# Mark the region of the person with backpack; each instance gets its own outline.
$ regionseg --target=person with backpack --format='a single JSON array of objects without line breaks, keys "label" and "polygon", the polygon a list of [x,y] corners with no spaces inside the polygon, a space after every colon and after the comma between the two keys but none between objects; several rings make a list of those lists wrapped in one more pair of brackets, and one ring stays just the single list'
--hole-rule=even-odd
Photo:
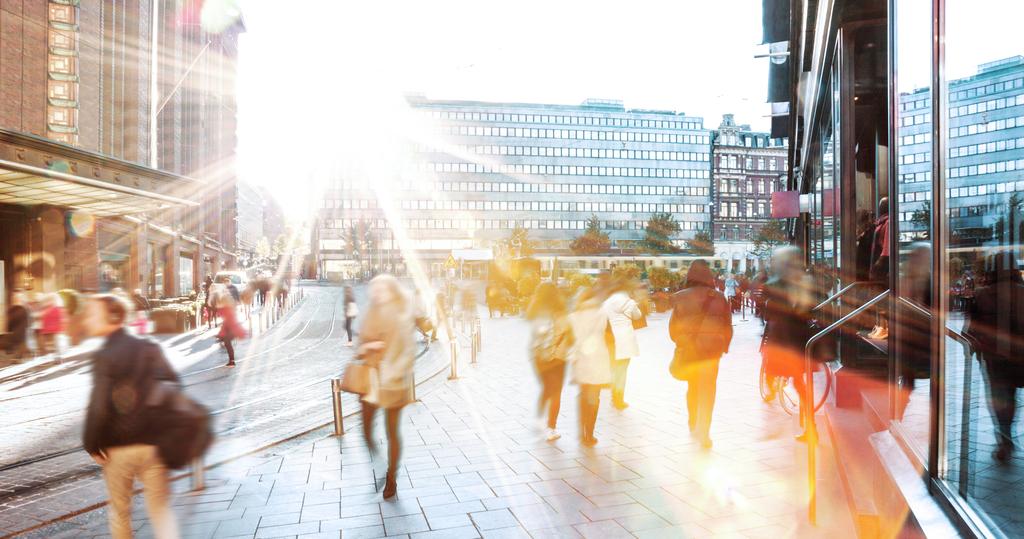
[{"label": "person with backpack", "polygon": [[672,367],[672,375],[687,381],[688,385],[686,396],[689,428],[704,450],[711,448],[710,428],[715,401],[720,357],[728,352],[733,334],[731,305],[724,295],[715,289],[714,277],[706,260],[695,260],[687,271],[686,288],[673,296],[671,317],[669,323],[669,334],[676,347]]},{"label": "person with backpack", "polygon": [[606,340],[605,329],[608,323],[607,316],[601,308],[602,300],[592,286],[581,290],[576,300],[575,310],[569,315],[570,328],[575,342],[570,353],[572,372],[572,381],[579,385],[580,444],[591,448],[599,441],[593,436],[599,408],[601,389],[612,381],[610,359],[613,346],[609,346]]},{"label": "person with backpack", "polygon": [[964,328],[964,333],[972,342],[984,366],[989,387],[989,399],[996,425],[997,447],[992,456],[1000,463],[1008,462],[1016,448],[1011,435],[1017,409],[1016,390],[1024,386],[1024,284],[1013,251],[1005,251],[994,255],[989,261],[990,271],[987,285],[977,289]]},{"label": "person with backpack", "polygon": [[548,412],[545,437],[547,441],[554,441],[561,437],[557,430],[557,417],[560,410],[560,399],[564,383],[568,353],[573,343],[573,338],[566,314],[566,307],[559,289],[552,282],[544,282],[537,287],[526,313],[526,319],[530,322],[531,334],[530,347],[532,360],[541,384],[541,392],[538,404],[538,413],[542,417],[546,408]]},{"label": "person with backpack", "polygon": [[87,302],[83,322],[89,336],[106,338],[103,344],[92,357],[93,385],[88,406],[83,437],[84,450],[102,467],[110,498],[108,515],[111,534],[115,539],[132,538],[131,515],[133,484],[136,477],[142,483],[148,514],[155,538],[178,538],[178,529],[170,502],[169,466],[161,455],[160,443],[165,423],[155,420],[147,403],[160,382],[178,383],[178,378],[159,345],[151,341],[130,335],[124,327],[129,311],[127,304],[115,295],[97,295]]}]

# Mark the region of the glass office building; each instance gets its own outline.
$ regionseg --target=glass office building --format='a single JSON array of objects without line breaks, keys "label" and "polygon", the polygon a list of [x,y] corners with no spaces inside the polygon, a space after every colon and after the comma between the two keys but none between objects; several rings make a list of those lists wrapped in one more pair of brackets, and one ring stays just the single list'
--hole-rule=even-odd
[{"label": "glass office building", "polygon": [[[705,128],[702,119],[671,111],[627,110],[620,101],[589,99],[579,106],[435,100],[410,95],[407,100],[415,118],[412,136],[403,137],[402,170],[388,198],[390,208],[380,207],[372,176],[344,170],[334,178],[322,205],[318,239],[321,257],[340,257],[353,228],[365,227],[382,267],[393,267],[403,248],[416,250],[418,258],[438,266],[455,250],[491,250],[518,228],[527,229],[529,238],[539,249],[565,252],[572,240],[583,233],[591,216],[596,214],[614,249],[630,249],[644,237],[644,228],[654,213],[669,213],[680,223],[679,245],[698,231],[709,229],[711,131]],[[399,222],[406,239],[399,243],[390,227]]]},{"label": "glass office building", "polygon": [[990,537],[1024,535],[1024,459],[1019,449],[1021,404],[1016,389],[1024,384],[1024,286],[1021,279],[1021,238],[1024,232],[1024,44],[1018,33],[1024,4],[1009,0],[819,0],[765,0],[765,42],[772,45],[769,99],[774,104],[773,135],[790,137],[789,188],[803,195],[802,212],[788,221],[793,239],[803,250],[823,296],[821,317],[834,324],[830,332],[837,371],[835,399],[816,421],[831,439],[860,532],[886,535],[911,532]]}]

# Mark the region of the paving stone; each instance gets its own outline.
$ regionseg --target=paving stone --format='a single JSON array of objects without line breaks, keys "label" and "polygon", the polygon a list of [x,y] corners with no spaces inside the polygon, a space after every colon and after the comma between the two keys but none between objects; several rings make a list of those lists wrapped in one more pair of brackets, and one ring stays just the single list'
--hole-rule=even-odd
[{"label": "paving stone", "polygon": [[384,528],[388,536],[392,536],[402,534],[407,534],[417,532],[427,531],[431,528],[422,514],[409,515],[384,518]]},{"label": "paving stone", "polygon": [[512,527],[517,526],[518,522],[510,511],[506,509],[500,509],[473,513],[470,515],[475,525],[481,530],[487,530]]}]

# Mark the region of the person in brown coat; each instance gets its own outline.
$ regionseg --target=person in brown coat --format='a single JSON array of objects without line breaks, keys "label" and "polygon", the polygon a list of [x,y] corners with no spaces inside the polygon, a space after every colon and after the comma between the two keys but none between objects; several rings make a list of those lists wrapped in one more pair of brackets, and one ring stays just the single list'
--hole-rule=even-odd
[{"label": "person in brown coat", "polygon": [[707,261],[697,260],[690,267],[687,274],[685,289],[675,294],[672,299],[672,312],[669,324],[670,337],[676,346],[676,353],[686,366],[688,423],[691,431],[705,450],[713,445],[709,434],[716,393],[717,377],[721,355],[727,353],[733,335],[731,307],[724,295],[715,289],[715,281]]}]

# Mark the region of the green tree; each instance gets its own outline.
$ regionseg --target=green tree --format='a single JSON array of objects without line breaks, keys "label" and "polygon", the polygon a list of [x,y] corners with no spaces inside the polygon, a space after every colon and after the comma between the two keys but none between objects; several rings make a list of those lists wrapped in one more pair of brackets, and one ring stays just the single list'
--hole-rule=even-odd
[{"label": "green tree", "polygon": [[674,288],[681,280],[681,275],[677,272],[661,266],[658,266],[648,269],[648,280],[652,288],[658,289],[669,288]]},{"label": "green tree", "polygon": [[643,241],[643,246],[649,251],[655,253],[668,253],[677,252],[680,250],[672,243],[672,237],[680,231],[680,225],[670,213],[655,213],[649,220],[645,229],[645,237]]},{"label": "green tree", "polygon": [[923,228],[921,232],[923,239],[927,239],[930,237],[931,221],[931,201],[924,201],[921,207],[912,213],[910,221],[915,224]]},{"label": "green tree", "polygon": [[715,252],[714,242],[710,233],[706,231],[699,231],[695,233],[693,238],[686,241],[686,250],[693,255],[702,256],[713,256]]},{"label": "green tree", "polygon": [[599,254],[608,252],[611,247],[611,242],[608,234],[602,231],[600,227],[600,222],[597,216],[593,214],[588,220],[586,228],[584,233],[573,240],[570,245],[570,249],[574,254],[583,255]]},{"label": "green tree", "polygon": [[612,275],[614,279],[632,280],[636,280],[640,278],[642,271],[637,265],[630,263],[623,263],[617,265],[612,268]]},{"label": "green tree", "polygon": [[591,275],[573,272],[568,278],[569,288],[574,295],[580,288],[589,287],[594,284],[594,279]]},{"label": "green tree", "polygon": [[759,229],[754,238],[751,252],[755,257],[763,259],[769,258],[776,248],[789,243],[789,239],[785,225],[785,221],[781,219],[775,219],[770,221]]}]

